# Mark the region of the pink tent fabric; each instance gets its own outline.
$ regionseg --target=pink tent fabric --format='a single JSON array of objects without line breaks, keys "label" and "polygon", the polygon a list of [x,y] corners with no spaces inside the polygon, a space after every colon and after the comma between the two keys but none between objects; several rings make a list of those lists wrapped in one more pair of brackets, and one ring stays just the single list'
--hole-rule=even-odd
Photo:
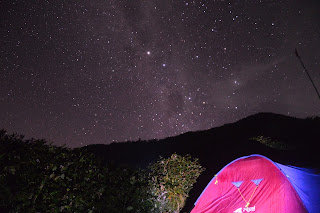
[{"label": "pink tent fabric", "polygon": [[236,213],[247,212],[270,213],[306,213],[307,211],[301,199],[289,180],[279,168],[270,160],[262,156],[248,156],[250,157],[241,158],[236,160],[224,167],[208,185],[196,202],[195,206],[191,213]]}]

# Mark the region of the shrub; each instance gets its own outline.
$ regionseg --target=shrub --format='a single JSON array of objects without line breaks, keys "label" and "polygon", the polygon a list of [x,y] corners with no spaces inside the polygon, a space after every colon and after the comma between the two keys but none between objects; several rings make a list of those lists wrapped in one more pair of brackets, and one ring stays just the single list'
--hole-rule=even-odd
[{"label": "shrub", "polygon": [[170,156],[172,157],[166,159],[162,158],[150,166],[150,188],[152,196],[152,202],[154,207],[153,212],[179,212],[183,207],[188,196],[188,194],[196,180],[204,170],[199,163],[197,159],[192,159],[190,155],[182,156],[174,154]]},{"label": "shrub", "polygon": [[203,170],[197,159],[193,159],[188,155],[183,157],[176,154],[167,159],[161,158],[156,162],[150,165],[149,170],[133,170],[105,164],[93,155],[80,149],[71,149],[63,147],[58,147],[48,143],[44,140],[24,140],[24,137],[16,134],[8,135],[3,129],[0,133],[0,212],[106,212],[110,213],[129,212],[139,213],[150,212],[178,212],[183,206],[192,186]]},{"label": "shrub", "polygon": [[139,212],[143,211],[148,212],[147,205],[142,205],[146,196],[147,183],[139,173],[126,169],[109,166],[104,164],[96,159],[92,154],[84,152],[79,149],[71,149],[49,145],[43,140],[23,140],[23,136],[15,135],[7,135],[3,129],[0,134],[0,210],[11,212],[123,212],[131,210],[133,212]]}]

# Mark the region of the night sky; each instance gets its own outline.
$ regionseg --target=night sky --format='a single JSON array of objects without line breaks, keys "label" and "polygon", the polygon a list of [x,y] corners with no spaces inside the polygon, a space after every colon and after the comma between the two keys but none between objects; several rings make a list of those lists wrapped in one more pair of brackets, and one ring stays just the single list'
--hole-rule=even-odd
[{"label": "night sky", "polygon": [[294,52],[297,49],[315,84],[320,89],[320,1],[302,0],[235,0],[231,1],[223,0],[106,0],[78,1],[43,0],[39,1],[23,0],[0,0],[0,74],[0,129],[4,128],[10,133],[14,132],[36,138],[44,138],[58,145],[65,144],[69,147],[77,147],[91,144],[116,142],[143,139],[159,139],[191,131],[203,130],[229,123],[259,112],[273,112],[302,118],[320,114],[320,103],[316,93]]}]

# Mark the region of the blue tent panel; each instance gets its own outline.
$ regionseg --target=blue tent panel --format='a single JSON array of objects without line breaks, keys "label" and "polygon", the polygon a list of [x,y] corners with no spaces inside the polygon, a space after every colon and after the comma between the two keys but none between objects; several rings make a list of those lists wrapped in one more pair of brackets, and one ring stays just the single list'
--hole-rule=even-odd
[{"label": "blue tent panel", "polygon": [[286,176],[299,195],[302,201],[309,213],[319,213],[320,211],[320,175],[315,173],[317,172],[310,169],[301,168],[292,166],[287,166],[277,163],[276,164],[280,169]]}]

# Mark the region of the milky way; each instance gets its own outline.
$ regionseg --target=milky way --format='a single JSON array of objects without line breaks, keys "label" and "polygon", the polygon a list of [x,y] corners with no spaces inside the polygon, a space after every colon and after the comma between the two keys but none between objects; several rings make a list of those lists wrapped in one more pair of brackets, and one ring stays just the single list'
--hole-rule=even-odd
[{"label": "milky way", "polygon": [[244,0],[238,1],[208,0],[200,1],[138,0],[48,1],[6,0],[0,2],[1,11],[0,18],[1,29],[0,94],[0,128],[4,128],[10,133],[16,132],[33,138],[44,138],[58,145],[65,144],[69,147],[77,147],[95,143],[109,143],[116,141],[163,138],[191,131],[203,130],[229,123],[259,112],[271,112],[300,117],[319,115],[320,103],[313,87],[294,53],[294,48],[298,49],[299,53],[316,85],[320,89],[319,59],[320,55],[320,8],[319,1],[272,1]]}]

